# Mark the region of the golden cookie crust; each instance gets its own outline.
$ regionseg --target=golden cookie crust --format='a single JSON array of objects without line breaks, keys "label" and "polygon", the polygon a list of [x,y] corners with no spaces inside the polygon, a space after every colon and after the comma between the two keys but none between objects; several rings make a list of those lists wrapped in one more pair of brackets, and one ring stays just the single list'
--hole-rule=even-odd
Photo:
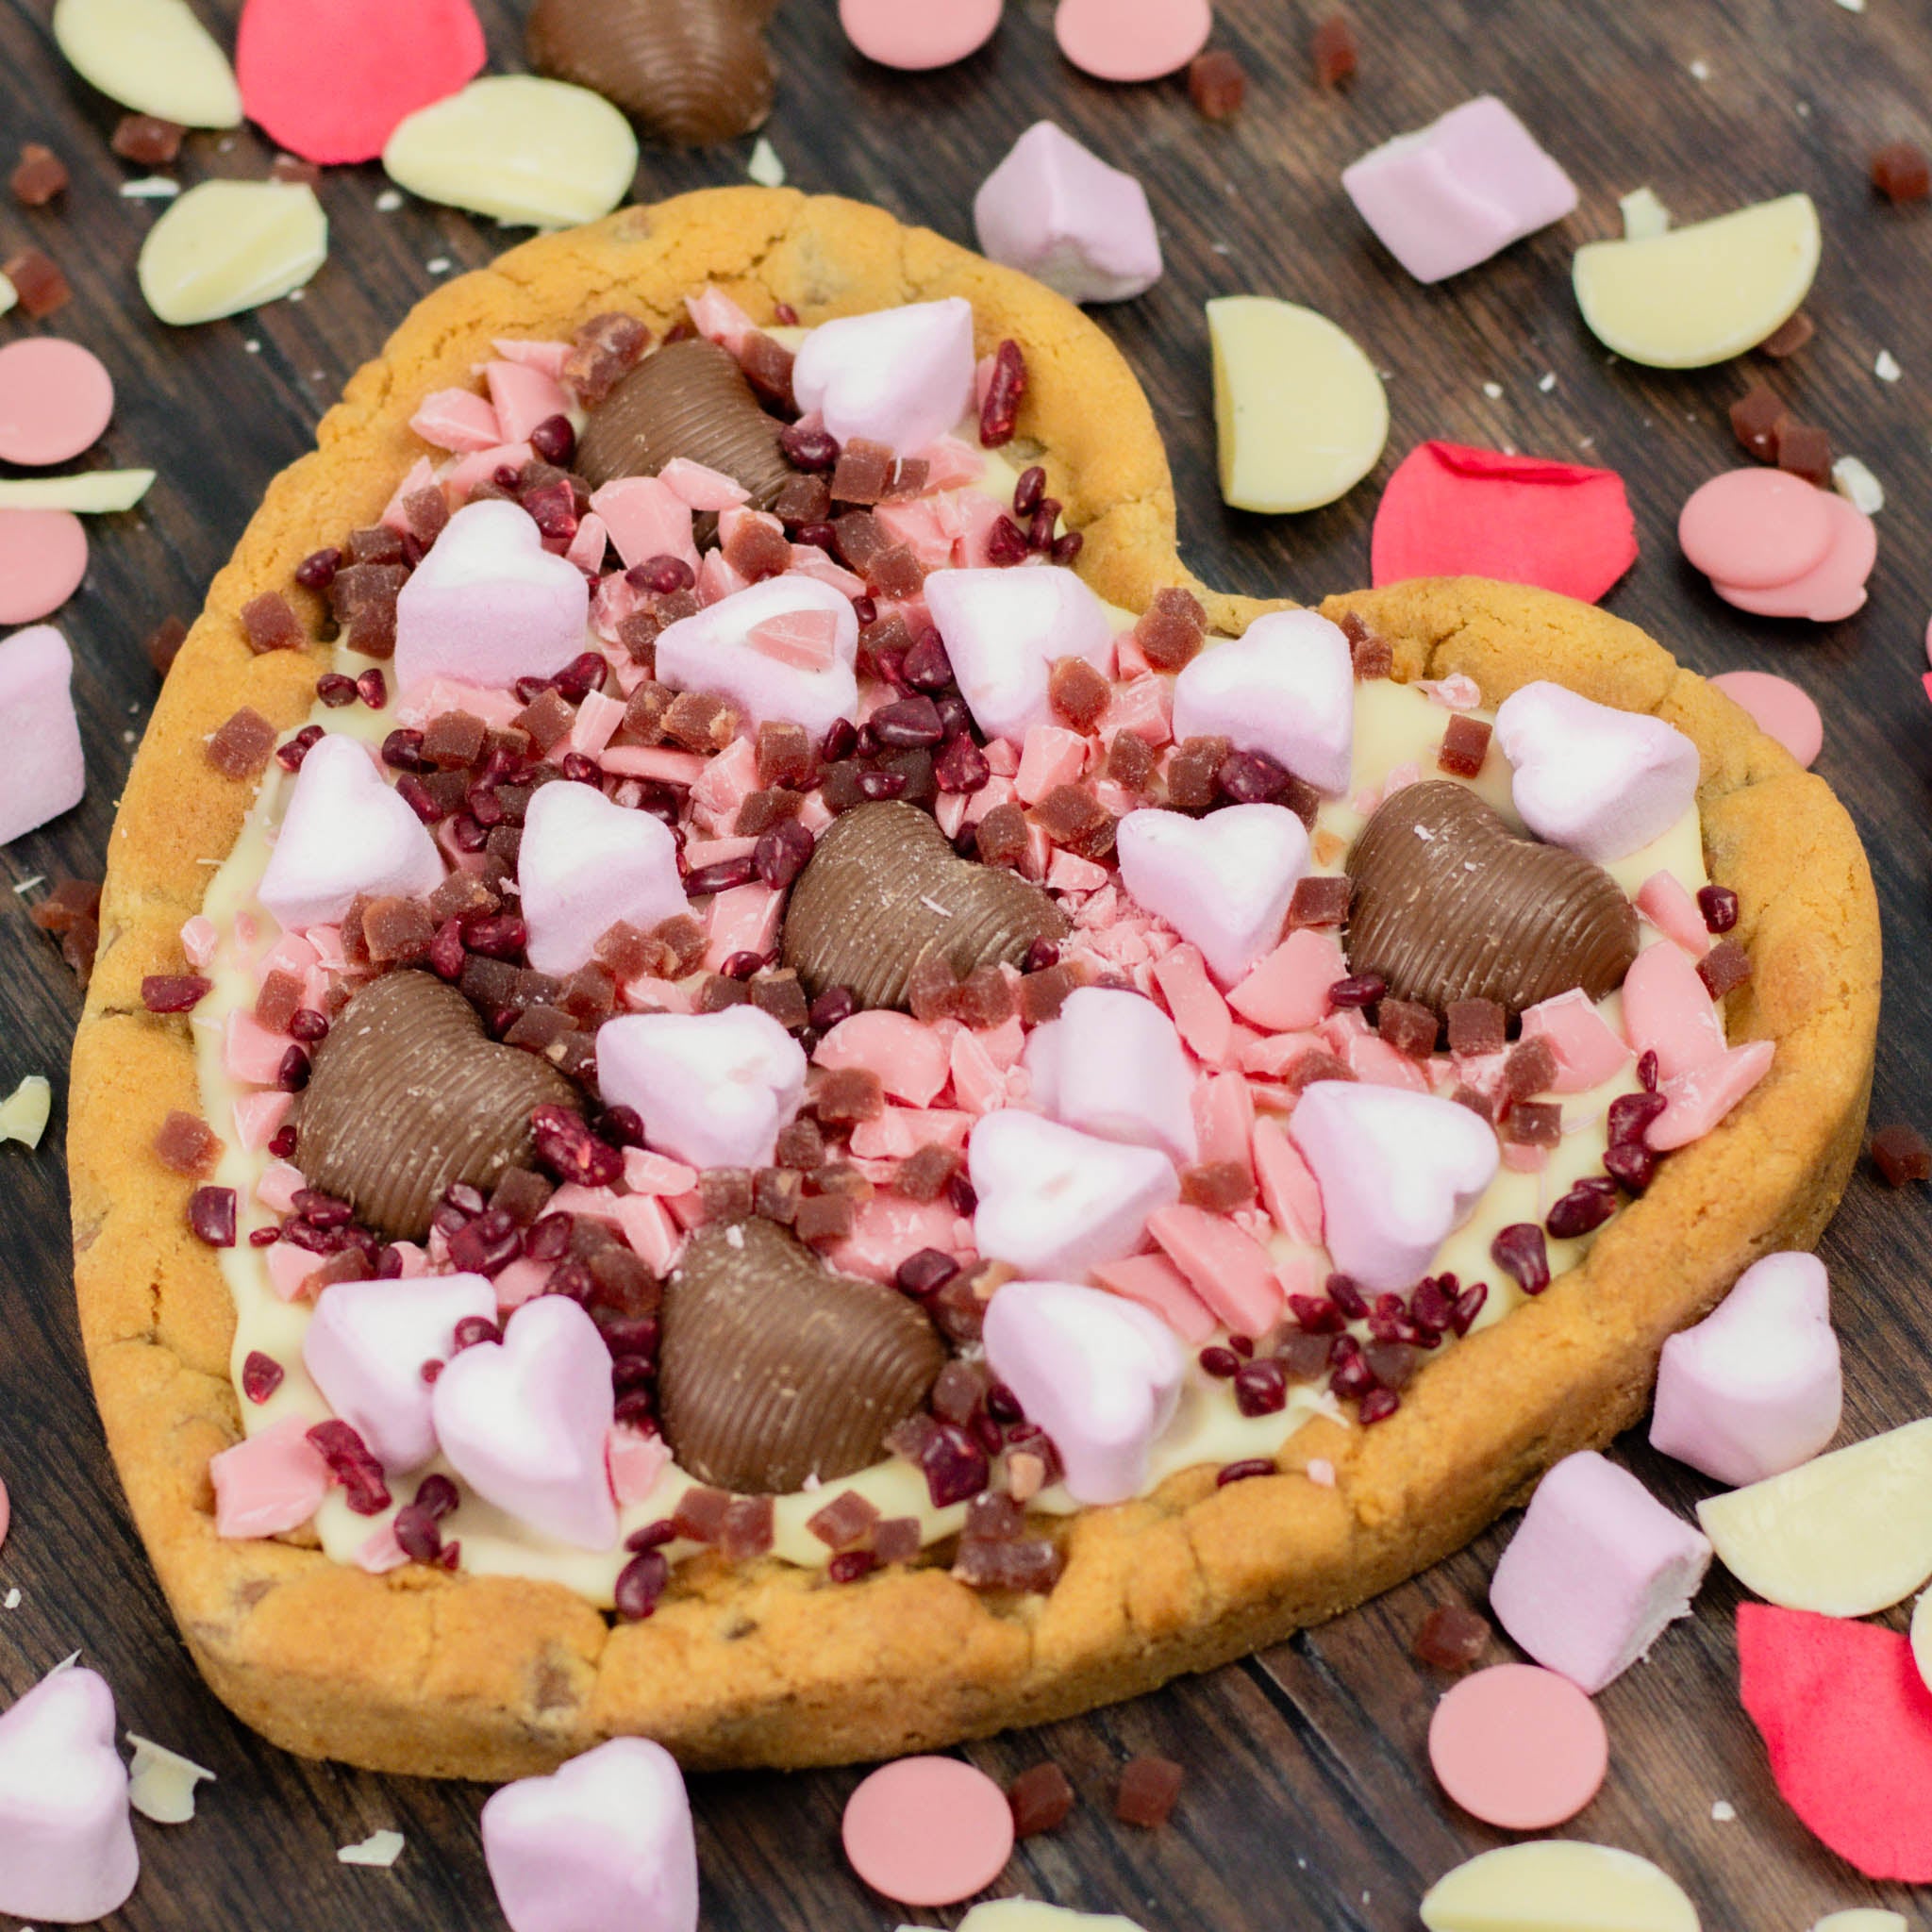
[{"label": "golden cookie crust", "polygon": [[[183,1224],[187,1189],[149,1151],[168,1109],[200,1110],[188,1024],[142,1010],[141,976],[182,968],[178,933],[237,835],[253,792],[207,765],[204,739],[242,703],[288,729],[307,714],[325,651],[250,655],[238,611],[348,527],[374,522],[420,447],[406,424],[422,394],[469,378],[493,335],[566,335],[594,312],[624,307],[662,329],[687,291],[711,280],[762,319],[787,301],[807,320],[949,294],[974,301],[982,352],[1008,334],[1024,343],[1033,380],[1020,425],[1086,542],[1079,568],[1102,595],[1137,609],[1163,584],[1191,584],[1228,632],[1271,606],[1206,591],[1178,562],[1172,479],[1148,405],[1118,351],[1079,311],[1030,280],[860,204],[745,187],[697,193],[524,245],[425,298],[319,426],[318,448],[274,482],[175,666],[129,779],[111,841],[100,952],[74,1054],[70,1144],[77,1297],[92,1381],[131,1508],[185,1638],[208,1684],[245,1721],[285,1748],[393,1772],[499,1780],[538,1771],[623,1731],[658,1737],[690,1767],[800,1766],[884,1757],[1073,1713],[1233,1657],[1357,1603],[1456,1550],[1565,1453],[1603,1443],[1641,1413],[1663,1339],[1704,1313],[1754,1257],[1814,1241],[1840,1196],[1863,1132],[1881,971],[1875,902],[1857,833],[1828,789],[1641,631],[1587,605],[1485,580],[1427,581],[1328,600],[1328,615],[1354,608],[1394,642],[1399,677],[1470,674],[1492,706],[1521,683],[1548,675],[1600,701],[1665,717],[1698,743],[1709,869],[1738,891],[1755,977],[1731,1002],[1732,1037],[1777,1040],[1771,1075],[1714,1135],[1664,1163],[1656,1184],[1546,1295],[1434,1359],[1393,1419],[1366,1433],[1318,1421],[1292,1438],[1278,1474],[1216,1490],[1210,1469],[1181,1473],[1148,1498],[1072,1520],[1065,1577],[1049,1597],[982,1599],[937,1568],[891,1571],[846,1587],[772,1562],[737,1574],[707,1557],[688,1565],[652,1620],[620,1627],[558,1586],[408,1569],[376,1578],[287,1542],[224,1542],[214,1535],[208,1460],[241,1433],[228,1360],[235,1317],[221,1271]],[[1332,1488],[1300,1473],[1316,1457],[1334,1466]]]}]

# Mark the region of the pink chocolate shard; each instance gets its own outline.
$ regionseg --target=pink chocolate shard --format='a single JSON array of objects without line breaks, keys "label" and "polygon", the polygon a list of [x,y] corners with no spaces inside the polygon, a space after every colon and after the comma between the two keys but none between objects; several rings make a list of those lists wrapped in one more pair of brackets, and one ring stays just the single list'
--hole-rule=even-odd
[{"label": "pink chocolate shard", "polygon": [[914,1108],[928,1108],[944,1087],[949,1076],[951,1042],[934,1028],[899,1012],[876,1009],[856,1013],[828,1030],[811,1054],[814,1064],[831,1070],[862,1069],[876,1073],[887,1094]]},{"label": "pink chocolate shard", "polygon": [[1492,1578],[1490,1602],[1506,1631],[1532,1658],[1594,1694],[1647,1653],[1669,1623],[1687,1614],[1711,1560],[1711,1547],[1700,1533],[1654,1499],[1636,1477],[1594,1452],[1582,1452],[1559,1461],[1542,1479]]},{"label": "pink chocolate shard", "polygon": [[1630,1047],[1614,1032],[1581,989],[1573,989],[1524,1010],[1521,1018],[1524,1039],[1541,1038],[1551,1050],[1558,1070],[1550,1091],[1560,1095],[1585,1091],[1613,1077],[1631,1058]]},{"label": "pink chocolate shard", "polygon": [[779,1130],[792,1118],[803,1096],[808,1068],[805,1055],[794,1039],[771,1016],[750,1006],[738,1006],[707,1015],[635,1014],[608,1021],[595,1035],[600,1084],[608,1103],[633,1107],[644,1118],[648,1145],[696,1167],[762,1167],[772,1161]]},{"label": "pink chocolate shard", "polygon": [[1079,1502],[1101,1505],[1124,1501],[1144,1487],[1152,1445],[1173,1418],[1187,1366],[1174,1332],[1159,1317],[1117,1294],[1064,1281],[1023,1280],[1006,1283],[988,1307],[984,1337],[988,1364],[1055,1442],[1063,1462],[1068,1491]]},{"label": "pink chocolate shard", "polygon": [[1210,1341],[1218,1325],[1217,1318],[1164,1254],[1148,1254],[1103,1264],[1091,1271],[1096,1283],[1159,1316],[1185,1342],[1196,1347]]},{"label": "pink chocolate shard", "polygon": [[568,1762],[552,1775],[524,1779],[500,1788],[482,1807],[481,1825],[485,1857],[500,1907],[512,1932],[697,1932],[698,1871],[691,1810],[680,1773],[669,1753],[650,1740],[620,1737]]},{"label": "pink chocolate shard", "polygon": [[528,957],[536,971],[563,978],[590,962],[599,939],[616,923],[626,923],[644,932],[690,909],[679,877],[675,840],[670,830],[651,814],[619,808],[592,785],[563,781],[541,787],[530,800],[518,861],[522,910],[528,928]]},{"label": "pink chocolate shard", "polygon": [[1230,1219],[1189,1206],[1174,1205],[1158,1210],[1148,1221],[1148,1231],[1200,1297],[1231,1331],[1255,1336],[1267,1332],[1282,1311],[1283,1292],[1267,1251]]},{"label": "pink chocolate shard", "polygon": [[1051,122],[1041,121],[1025,131],[979,189],[974,202],[974,217],[981,251],[993,260],[1024,271],[1075,303],[1115,302],[1140,295],[1159,279],[1164,263],[1146,192],[1135,176],[1106,163]]},{"label": "pink chocolate shard", "polygon": [[572,400],[558,380],[530,363],[499,358],[485,364],[484,375],[491,402],[504,434],[498,441],[526,441],[540,425],[558,415],[569,416]]},{"label": "pink chocolate shard", "polygon": [[1761,1039],[1729,1050],[1721,1058],[1705,1062],[1661,1083],[1659,1090],[1668,1103],[1665,1111],[1647,1128],[1646,1139],[1651,1148],[1663,1153],[1697,1141],[1714,1129],[1757,1086],[1770,1070],[1775,1052],[1774,1041]]},{"label": "pink chocolate shard", "polygon": [[495,411],[489,400],[467,390],[452,389],[432,392],[419,407],[408,426],[418,437],[438,448],[454,453],[474,453],[495,448],[506,441]]},{"label": "pink chocolate shard", "polygon": [[1667,941],[1655,943],[1640,953],[1627,973],[1622,996],[1624,1030],[1637,1053],[1656,1052],[1660,1077],[1665,1081],[1724,1058],[1725,1045],[1721,1016],[1693,963],[1682,950]]},{"label": "pink chocolate shard", "polygon": [[1243,1018],[1274,1034],[1313,1028],[1330,1013],[1329,990],[1348,974],[1341,943],[1331,934],[1306,926],[1293,930],[1230,990],[1228,1004]]},{"label": "pink chocolate shard", "polygon": [[1403,267],[1423,283],[1433,283],[1462,272],[1574,210],[1579,196],[1572,180],[1508,108],[1494,96],[1482,95],[1464,103],[1417,132],[1402,135],[1365,155],[1343,172],[1342,185],[1363,218]]},{"label": "pink chocolate shard", "polygon": [[1644,918],[1694,959],[1701,959],[1709,949],[1712,938],[1703,915],[1690,892],[1674,874],[1662,869],[1644,879],[1634,902]]},{"label": "pink chocolate shard", "polygon": [[1193,1076],[1174,1023],[1149,999],[1131,991],[1092,987],[1076,989],[1064,1000],[1058,1018],[1032,1031],[1022,1060],[1031,1080],[1031,1099],[1049,1118],[1099,1138],[1158,1147],[1184,1166],[1197,1158],[1197,1140],[1191,1102]]},{"label": "pink chocolate shard", "polygon": [[84,758],[71,689],[73,659],[63,636],[50,625],[18,631],[0,644],[0,845],[45,824],[80,803],[85,788]]},{"label": "pink chocolate shard", "polygon": [[826,429],[841,443],[860,437],[908,456],[954,429],[972,409],[974,390],[974,319],[972,304],[958,296],[831,320],[815,327],[798,348],[792,374],[794,394],[802,413],[818,412]]},{"label": "pink chocolate shard", "polygon": [[1824,1264],[1808,1253],[1786,1252],[1765,1257],[1748,1269],[1711,1316],[1665,1341],[1661,1358],[1650,1433],[1651,1446],[1731,1487],[1753,1484],[1806,1462],[1828,1446],[1841,1419],[1842,1387],[1840,1347],[1830,1321],[1828,1281]]},{"label": "pink chocolate shard", "polygon": [[308,1438],[308,1419],[291,1414],[214,1456],[208,1464],[216,1499],[216,1532],[225,1540],[270,1537],[300,1527],[316,1514],[332,1481],[325,1459]]}]

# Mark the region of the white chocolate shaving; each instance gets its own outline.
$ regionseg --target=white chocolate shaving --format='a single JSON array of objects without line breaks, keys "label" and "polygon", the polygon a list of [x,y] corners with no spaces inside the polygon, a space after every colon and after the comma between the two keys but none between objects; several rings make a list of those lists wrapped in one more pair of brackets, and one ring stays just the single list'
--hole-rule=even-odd
[{"label": "white chocolate shaving", "polygon": [[124,198],[145,200],[174,200],[182,191],[178,181],[164,175],[151,175],[124,181],[119,192]]},{"label": "white chocolate shaving", "polygon": [[308,185],[265,181],[213,180],[199,184],[174,202],[151,229],[141,251],[138,273],[142,293],[161,322],[189,326],[249,309],[291,293],[308,281],[326,258],[328,228],[321,205]]},{"label": "white chocolate shaving", "polygon": [[768,139],[758,136],[747,164],[747,175],[755,183],[771,188],[783,187],[788,177],[785,164]]},{"label": "white chocolate shaving", "polygon": [[1626,241],[1639,241],[1663,234],[1669,230],[1672,219],[1669,210],[1650,187],[1645,185],[1620,197],[1619,203]]},{"label": "white chocolate shaving", "polygon": [[57,0],[51,24],[60,52],[86,81],[125,108],[192,127],[226,128],[242,121],[242,105],[235,75],[226,56],[183,0]]},{"label": "white chocolate shaving", "polygon": [[1889,350],[1880,349],[1874,364],[1874,373],[1881,380],[1894,384],[1901,379],[1903,373],[1902,367]]},{"label": "white chocolate shaving", "polygon": [[195,1788],[201,1781],[214,1782],[216,1774],[185,1757],[130,1731],[125,1736],[134,1752],[130,1768],[129,1801],[135,1810],[154,1823],[171,1824],[187,1823],[195,1816]]},{"label": "white chocolate shaving", "polygon": [[[985,1902],[974,1907],[960,1923],[957,1932],[1141,1932],[1141,1926],[1120,1915],[1091,1914],[1025,1898],[1008,1898]],[[901,1932],[916,1932],[916,1928],[901,1928]]]},{"label": "white chocolate shaving", "polygon": [[30,1148],[38,1148],[51,1113],[51,1088],[47,1077],[38,1074],[30,1074],[24,1077],[11,1094],[0,1103],[0,1141],[16,1141]]},{"label": "white chocolate shaving", "polygon": [[1844,455],[1834,462],[1831,473],[1834,489],[1858,510],[1869,516],[1877,514],[1884,507],[1886,499],[1882,485],[1865,463],[1856,457]]},{"label": "white chocolate shaving", "polygon": [[6,275],[0,273],[0,315],[4,315],[17,305],[18,293],[14,284]]},{"label": "white chocolate shaving", "polygon": [[405,1848],[406,1840],[401,1833],[390,1828],[375,1832],[360,1842],[340,1847],[336,1855],[338,1861],[345,1865],[379,1869],[390,1869],[394,1865]]},{"label": "white chocolate shaving", "polygon": [[82,513],[109,513],[129,510],[142,499],[157,475],[150,469],[81,473],[69,476],[0,479],[0,509],[62,509]]}]

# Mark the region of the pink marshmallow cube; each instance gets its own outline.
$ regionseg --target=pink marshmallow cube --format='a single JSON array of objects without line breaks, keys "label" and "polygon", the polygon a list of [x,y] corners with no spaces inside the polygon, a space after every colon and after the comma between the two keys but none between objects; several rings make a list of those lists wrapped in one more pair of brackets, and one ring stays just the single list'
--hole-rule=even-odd
[{"label": "pink marshmallow cube", "polygon": [[1199,1148],[1190,1100],[1194,1079],[1174,1023],[1149,999],[1126,991],[1085,986],[1067,995],[1057,1020],[1036,1028],[1027,1040],[1023,1061],[1031,1081],[1031,1100],[1051,1119],[1099,1138],[1161,1148],[1179,1165],[1192,1164]]},{"label": "pink marshmallow cube", "polygon": [[1115,302],[1140,295],[1160,278],[1163,266],[1160,246],[1145,191],[1134,176],[1106,163],[1051,122],[1041,121],[1025,131],[977,191],[973,214],[981,251],[991,259],[1025,272],[1075,303]]},{"label": "pink marshmallow cube", "polygon": [[290,1415],[212,1457],[208,1467],[215,1492],[217,1536],[230,1540],[270,1537],[295,1529],[312,1520],[332,1482],[327,1464],[308,1438],[308,1422],[304,1416]]},{"label": "pink marshmallow cube", "polygon": [[7,843],[78,805],[84,793],[86,767],[71,690],[73,659],[63,636],[50,625],[18,631],[0,644],[0,844]]},{"label": "pink marshmallow cube", "polygon": [[1463,272],[1575,209],[1578,197],[1574,185],[1506,105],[1486,94],[1460,105],[1421,130],[1402,135],[1365,155],[1343,172],[1341,183],[1362,217],[1402,266],[1421,282],[1432,283]]},{"label": "pink marshmallow cube", "polygon": [[608,1103],[634,1107],[645,1122],[647,1145],[701,1170],[711,1166],[758,1168],[771,1163],[778,1133],[795,1112],[803,1097],[808,1069],[805,1055],[793,1038],[769,1015],[748,1005],[703,1015],[644,1014],[624,1016],[605,1023],[595,1035],[600,1084]]},{"label": "pink marshmallow cube", "polygon": [[841,443],[861,437],[908,456],[954,428],[972,411],[974,396],[974,314],[971,303],[957,296],[934,302],[909,304],[825,322],[811,330],[797,351],[792,373],[793,391],[801,411],[820,413],[825,428]]},{"label": "pink marshmallow cube", "polygon": [[1701,1534],[1657,1501],[1634,1475],[1591,1451],[1564,1457],[1543,1477],[1493,1575],[1490,1602],[1505,1630],[1532,1658],[1594,1695],[1646,1654],[1669,1623],[1687,1614],[1711,1560],[1711,1546]]}]

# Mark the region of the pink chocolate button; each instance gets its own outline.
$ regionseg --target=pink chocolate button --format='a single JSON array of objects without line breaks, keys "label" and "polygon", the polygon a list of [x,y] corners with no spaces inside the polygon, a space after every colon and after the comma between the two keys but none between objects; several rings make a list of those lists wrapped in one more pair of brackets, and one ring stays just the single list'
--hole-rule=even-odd
[{"label": "pink chocolate button", "polygon": [[1824,729],[1820,709],[1808,694],[1791,681],[1772,674],[1745,670],[1718,675],[1709,681],[1745,709],[1764,732],[1782,745],[1803,765],[1809,768],[1822,751]]},{"label": "pink chocolate button", "polygon": [[1836,534],[1825,493],[1801,478],[1765,468],[1740,468],[1713,477],[1694,491],[1683,506],[1678,525],[1679,541],[1688,559],[1707,576],[1732,586],[1761,590],[1790,583],[1823,562]]},{"label": "pink chocolate button", "polygon": [[10,1503],[5,1484],[0,1482],[0,1545],[4,1543],[10,1523]]},{"label": "pink chocolate button", "polygon": [[87,569],[89,544],[79,518],[65,510],[0,509],[0,625],[31,624],[59,608],[80,585]]},{"label": "pink chocolate button", "polygon": [[906,71],[925,71],[953,64],[974,53],[990,40],[1000,20],[1004,0],[840,0],[840,19],[845,34],[860,54],[880,64]]},{"label": "pink chocolate button", "polygon": [[1140,82],[1159,78],[1185,67],[1206,43],[1213,24],[1209,0],[1059,0],[1055,30],[1061,52],[1070,62],[1096,79],[1118,82]]},{"label": "pink chocolate button", "polygon": [[1754,588],[1714,577],[1713,590],[1735,607],[1758,615],[1805,619],[1819,623],[1836,622],[1855,614],[1866,602],[1866,583],[1876,558],[1876,530],[1872,519],[1837,495],[1820,491],[1816,492],[1834,526],[1831,545],[1821,563],[1789,582],[1768,588]]},{"label": "pink chocolate button", "polygon": [[1446,1793],[1461,1807],[1486,1823],[1508,1830],[1538,1831],[1555,1827],[1579,1813],[1600,1789],[1608,1762],[1605,1725],[1590,1698],[1569,1680],[1538,1666],[1505,1664],[1479,1671],[1457,1685],[1441,1699],[1431,1720],[1428,1745],[1432,1766]]},{"label": "pink chocolate button", "polygon": [[885,1765],[862,1781],[846,1803],[841,1837],[848,1860],[866,1885],[898,1905],[940,1907],[963,1901],[989,1886],[1005,1867],[1015,1841],[1011,1811],[1001,1787],[971,1766],[949,1757],[914,1757]]},{"label": "pink chocolate button", "polygon": [[113,408],[113,386],[107,369],[95,356],[77,343],[52,337],[24,339],[0,349],[0,459],[32,467],[64,462],[89,448],[107,427]]}]

